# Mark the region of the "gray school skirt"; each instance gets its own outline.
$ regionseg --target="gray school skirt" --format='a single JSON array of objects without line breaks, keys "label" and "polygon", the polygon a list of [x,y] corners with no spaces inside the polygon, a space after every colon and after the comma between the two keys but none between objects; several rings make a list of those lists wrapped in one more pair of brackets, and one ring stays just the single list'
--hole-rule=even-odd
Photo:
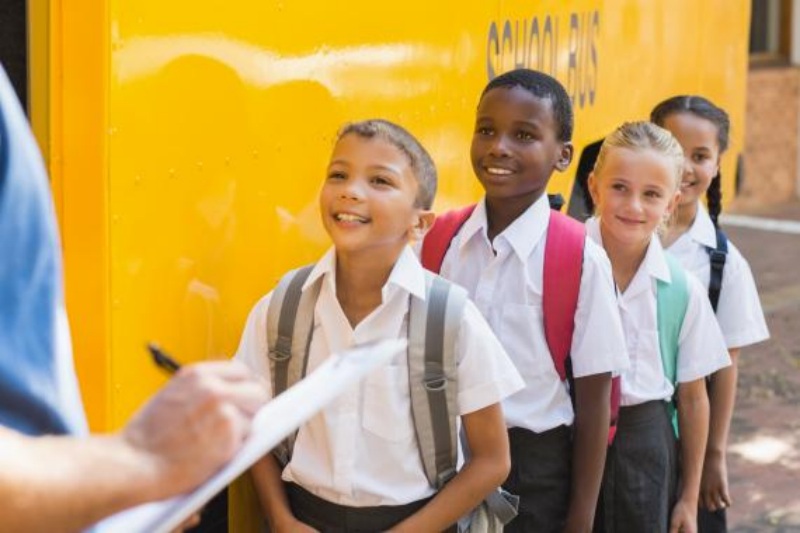
[{"label": "gray school skirt", "polygon": [[610,533],[667,533],[669,529],[669,520],[676,498],[678,475],[678,457],[677,442],[667,412],[667,404],[662,401],[653,401],[638,405],[620,408],[617,433],[614,442],[608,451],[596,517],[595,532]]}]

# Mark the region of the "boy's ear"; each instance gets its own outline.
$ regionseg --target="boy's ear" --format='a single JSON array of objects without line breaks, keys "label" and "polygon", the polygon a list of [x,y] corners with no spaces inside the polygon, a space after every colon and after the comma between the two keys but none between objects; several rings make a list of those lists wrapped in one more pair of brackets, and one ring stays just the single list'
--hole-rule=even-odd
[{"label": "boy's ear", "polygon": [[416,214],[416,222],[412,229],[413,234],[411,238],[415,241],[421,241],[427,232],[433,224],[435,220],[435,213],[430,210],[421,210]]},{"label": "boy's ear", "polygon": [[558,171],[562,172],[566,170],[570,164],[572,160],[574,152],[574,145],[570,142],[562,143],[560,152],[557,160],[555,166]]}]

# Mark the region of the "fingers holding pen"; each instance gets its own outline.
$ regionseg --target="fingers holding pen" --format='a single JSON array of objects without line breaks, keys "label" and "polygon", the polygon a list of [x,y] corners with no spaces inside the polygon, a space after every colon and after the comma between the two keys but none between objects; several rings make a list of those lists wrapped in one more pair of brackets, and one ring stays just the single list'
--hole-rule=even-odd
[{"label": "fingers holding pen", "polygon": [[181,367],[170,381],[134,415],[122,433],[126,442],[143,457],[143,464],[149,464],[165,490],[178,491],[189,490],[208,477],[234,455],[249,433],[253,416],[268,398],[264,384],[250,376],[246,368],[238,363],[226,361],[202,363]]},{"label": "fingers holding pen", "polygon": [[201,363],[181,368],[175,378],[184,379],[188,381],[191,387],[207,395],[207,401],[229,403],[241,411],[243,415],[250,416],[254,415],[268,400],[267,388],[263,382],[254,378],[252,372],[239,362],[233,361],[217,361],[213,362]]}]

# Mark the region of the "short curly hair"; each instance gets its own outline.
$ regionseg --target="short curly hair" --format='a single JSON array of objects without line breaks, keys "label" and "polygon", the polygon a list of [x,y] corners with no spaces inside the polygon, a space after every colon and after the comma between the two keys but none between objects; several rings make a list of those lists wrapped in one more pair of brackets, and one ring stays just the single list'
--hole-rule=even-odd
[{"label": "short curly hair", "polygon": [[571,100],[565,89],[558,80],[542,72],[524,68],[510,71],[497,76],[488,83],[481,94],[481,99],[491,90],[498,88],[508,88],[519,87],[527,91],[537,98],[550,100],[554,118],[558,128],[556,132],[558,140],[562,142],[571,142],[574,128],[574,117]]}]

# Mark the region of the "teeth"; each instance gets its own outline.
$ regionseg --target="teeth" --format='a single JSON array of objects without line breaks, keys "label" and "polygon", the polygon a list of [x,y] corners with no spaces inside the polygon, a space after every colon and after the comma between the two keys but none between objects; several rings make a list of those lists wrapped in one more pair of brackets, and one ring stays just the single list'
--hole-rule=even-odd
[{"label": "teeth", "polygon": [[512,173],[512,171],[507,169],[491,167],[486,168],[487,173],[495,175],[508,175]]},{"label": "teeth", "polygon": [[350,222],[366,222],[365,218],[353,214],[347,213],[339,213],[333,216],[337,221]]}]

